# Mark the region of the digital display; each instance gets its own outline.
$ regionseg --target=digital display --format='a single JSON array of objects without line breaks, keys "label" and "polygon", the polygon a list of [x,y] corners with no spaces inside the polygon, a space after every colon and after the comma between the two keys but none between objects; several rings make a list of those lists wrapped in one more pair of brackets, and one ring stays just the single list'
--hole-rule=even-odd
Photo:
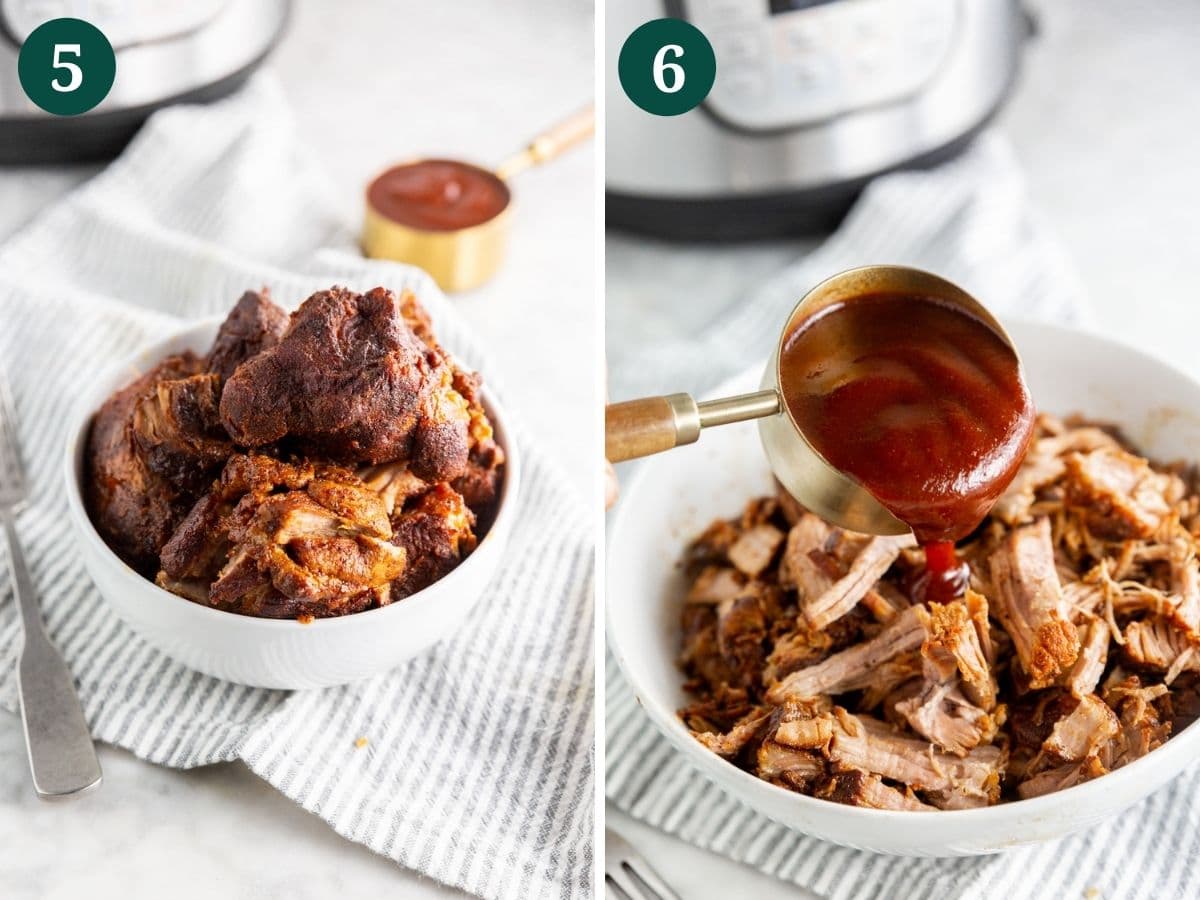
[{"label": "digital display", "polygon": [[771,15],[803,10],[835,2],[835,0],[769,0],[769,7]]}]

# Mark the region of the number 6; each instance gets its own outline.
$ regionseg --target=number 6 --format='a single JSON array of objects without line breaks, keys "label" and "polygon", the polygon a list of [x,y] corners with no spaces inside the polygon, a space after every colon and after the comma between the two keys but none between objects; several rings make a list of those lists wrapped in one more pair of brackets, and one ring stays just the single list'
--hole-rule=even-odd
[{"label": "number 6", "polygon": [[61,84],[57,78],[51,80],[51,86],[55,91],[65,93],[74,91],[79,88],[82,82],[82,71],[76,63],[62,60],[61,55],[65,53],[77,57],[81,56],[81,44],[54,44],[52,68],[57,69],[66,69],[69,73],[69,79],[66,84]]},{"label": "number 6", "polygon": [[[668,44],[659,49],[653,61],[653,80],[656,87],[663,93],[675,93],[683,88],[685,77],[684,69],[676,62],[665,62],[664,58],[668,52],[672,53],[675,59],[681,58],[684,53],[683,47],[676,44]],[[670,70],[672,74],[672,83],[668,87],[664,76],[665,70]]]}]

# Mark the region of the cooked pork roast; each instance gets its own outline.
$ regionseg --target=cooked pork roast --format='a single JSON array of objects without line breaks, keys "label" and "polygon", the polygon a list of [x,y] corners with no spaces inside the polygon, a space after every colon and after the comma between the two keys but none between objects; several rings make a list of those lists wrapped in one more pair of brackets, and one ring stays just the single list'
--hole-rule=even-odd
[{"label": "cooked pork roast", "polygon": [[403,599],[444,576],[473,550],[494,509],[505,461],[479,397],[479,376],[461,369],[436,342],[428,315],[411,294],[398,297],[380,288],[363,295],[336,288],[310,297],[291,317],[263,292],[244,293],[223,324],[204,358],[188,353],[169,358],[110,398],[97,414],[87,443],[85,489],[92,518],[108,544],[129,563],[167,589],[204,605],[253,616],[310,618],[341,615]]},{"label": "cooked pork roast", "polygon": [[258,449],[292,436],[305,453],[348,464],[406,460],[416,475],[431,481],[451,480],[467,473],[470,412],[465,397],[454,388],[454,369],[443,350],[420,339],[403,317],[400,298],[380,287],[362,295],[337,287],[310,297],[294,314],[280,341],[240,364],[227,381],[222,392],[220,414],[225,428],[237,444]]},{"label": "cooked pork roast", "polygon": [[868,537],[830,526],[784,494],[752,500],[739,518],[714,522],[686,550],[683,565],[689,584],[683,599],[681,661],[694,702],[679,713],[702,745],[765,780],[813,796],[860,806],[912,810],[957,809],[1037,796],[1093,779],[1147,754],[1200,715],[1200,496],[1195,470],[1155,465],[1140,457],[1113,429],[1042,416],[1023,467],[982,526],[957,548],[972,570],[965,595],[947,604],[910,601],[924,562],[911,539]]}]

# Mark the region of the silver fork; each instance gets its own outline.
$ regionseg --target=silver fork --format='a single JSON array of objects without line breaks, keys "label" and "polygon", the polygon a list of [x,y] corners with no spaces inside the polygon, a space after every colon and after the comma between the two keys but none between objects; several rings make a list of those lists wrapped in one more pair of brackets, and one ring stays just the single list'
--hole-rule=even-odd
[{"label": "silver fork", "polygon": [[38,796],[43,799],[57,799],[80,793],[100,784],[102,775],[91,736],[77,696],[72,675],[46,633],[31,578],[22,555],[15,528],[15,515],[27,500],[28,491],[16,435],[15,409],[2,372],[0,372],[0,519],[6,538],[14,593],[23,623],[24,641],[18,669],[18,694],[33,782]]},{"label": "silver fork", "polygon": [[619,900],[679,900],[678,895],[668,887],[643,858],[622,838],[607,828],[605,834],[605,852],[604,865],[606,894]]}]

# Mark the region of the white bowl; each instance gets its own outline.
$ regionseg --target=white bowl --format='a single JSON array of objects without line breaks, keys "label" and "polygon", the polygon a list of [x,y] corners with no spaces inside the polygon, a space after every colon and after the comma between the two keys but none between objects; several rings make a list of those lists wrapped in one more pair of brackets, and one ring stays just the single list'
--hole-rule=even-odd
[{"label": "white bowl", "polygon": [[[646,713],[691,764],[727,793],[775,821],[821,839],[878,852],[918,856],[978,855],[1059,838],[1104,821],[1154,792],[1200,756],[1200,722],[1186,728],[1148,756],[1099,779],[1042,797],[964,811],[904,812],[856,808],[798,794],[763,781],[709,752],[691,736],[675,712],[687,702],[676,663],[683,582],[676,564],[687,542],[715,518],[735,516],[750,497],[773,490],[755,427],[732,426],[706,431],[699,443],[647,460],[625,490],[609,539],[606,596],[609,645]],[[1103,338],[1062,327],[1024,322],[1004,323],[1021,352],[1032,393],[1040,409],[1059,414],[1078,413],[1119,423],[1144,452],[1163,460],[1200,456],[1200,383],[1135,350]],[[756,369],[723,386],[714,397],[757,389],[761,371]]]},{"label": "white bowl", "polygon": [[243,684],[280,689],[320,688],[360,680],[393,668],[454,633],[485,592],[501,558],[512,527],[520,475],[520,452],[505,430],[505,413],[485,387],[482,399],[508,460],[494,523],[473,553],[452,572],[423,590],[388,606],[308,623],[250,617],[203,606],[163,590],[134,571],[105,544],[87,515],[80,487],[83,455],[92,415],[111,393],[170,355],[187,350],[206,353],[219,327],[219,319],[192,326],[174,337],[146,349],[92,383],[69,427],[64,466],[70,515],[88,573],[114,612],[151,644],[186,665],[207,674]]}]

